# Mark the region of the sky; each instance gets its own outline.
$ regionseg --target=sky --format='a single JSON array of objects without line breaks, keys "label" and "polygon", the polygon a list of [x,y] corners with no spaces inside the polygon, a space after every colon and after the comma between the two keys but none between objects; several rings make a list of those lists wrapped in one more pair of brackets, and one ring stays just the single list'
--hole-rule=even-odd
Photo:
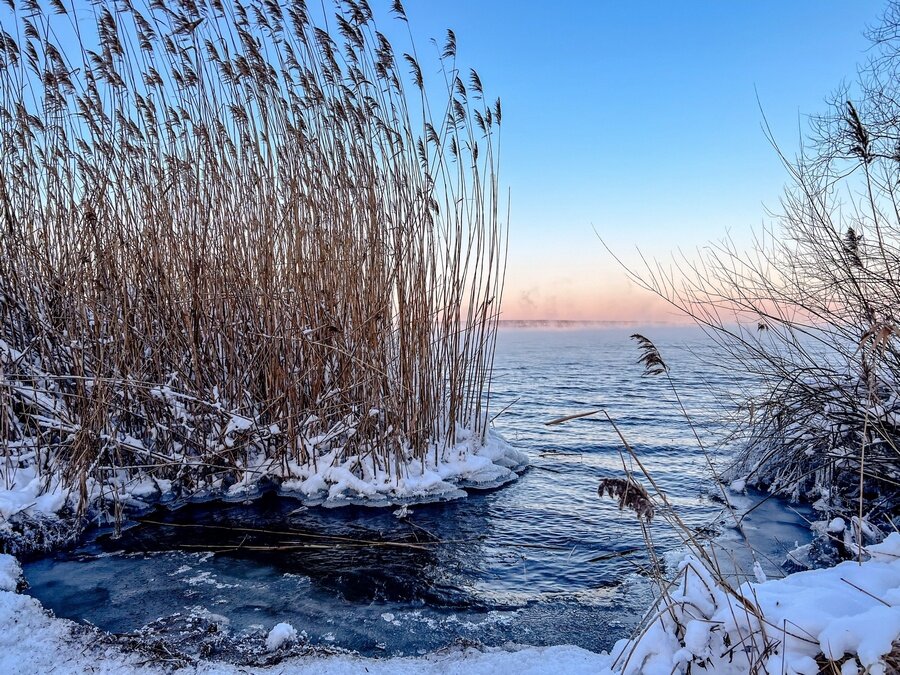
[{"label": "sky", "polygon": [[460,67],[478,69],[488,97],[500,96],[503,102],[501,181],[511,193],[510,243],[502,318],[628,321],[677,321],[683,319],[652,295],[631,285],[598,236],[629,266],[638,266],[638,248],[647,258],[667,261],[680,250],[690,256],[705,244],[730,236],[740,245],[749,245],[752,230],[771,222],[788,175],[761,128],[766,119],[780,147],[789,157],[797,153],[807,115],[826,111],[826,99],[842,82],[851,81],[867,56],[866,27],[876,24],[885,2],[869,0],[622,1],[471,0],[406,0],[405,6],[420,57],[432,37],[442,44],[446,27],[456,32]]},{"label": "sky", "polygon": [[[628,321],[685,321],[662,301],[631,283],[604,243],[630,268],[640,270],[642,257],[668,263],[681,252],[691,258],[701,246],[728,236],[749,247],[753,230],[772,223],[788,175],[762,128],[765,119],[786,156],[797,154],[807,115],[826,111],[826,99],[866,61],[869,44],[864,30],[878,22],[885,0],[403,0],[424,75],[440,80],[436,47],[429,50],[432,37],[442,46],[447,27],[457,36],[457,63],[463,73],[474,66],[483,81],[488,101],[499,95],[503,103],[501,185],[511,195],[509,248],[502,318]],[[390,16],[390,0],[371,0],[378,24],[400,51],[405,51],[406,27]],[[333,11],[330,0],[320,0],[325,11]]]}]

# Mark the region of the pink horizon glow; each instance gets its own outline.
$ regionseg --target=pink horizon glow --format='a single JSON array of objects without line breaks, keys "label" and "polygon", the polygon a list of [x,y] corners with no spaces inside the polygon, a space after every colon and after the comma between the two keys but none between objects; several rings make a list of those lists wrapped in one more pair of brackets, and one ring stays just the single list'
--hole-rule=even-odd
[{"label": "pink horizon glow", "polygon": [[608,280],[581,280],[577,281],[533,279],[523,280],[509,278],[504,292],[501,315],[502,320],[533,321],[578,321],[635,322],[689,324],[691,320],[664,300],[624,279]]}]

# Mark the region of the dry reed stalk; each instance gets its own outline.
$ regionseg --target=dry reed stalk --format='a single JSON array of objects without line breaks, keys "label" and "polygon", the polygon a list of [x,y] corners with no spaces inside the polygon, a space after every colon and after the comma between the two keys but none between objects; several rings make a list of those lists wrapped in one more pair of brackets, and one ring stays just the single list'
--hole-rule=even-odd
[{"label": "dry reed stalk", "polygon": [[[505,254],[498,188],[500,102],[488,104],[475,71],[467,88],[456,64],[455,35],[443,53],[446,111],[433,120],[416,56],[398,55],[377,28],[367,0],[341,0],[333,16],[315,18],[303,0],[165,0],[92,3],[91,9],[57,0],[8,0],[0,13],[0,423],[6,465],[17,463],[16,448],[29,447],[43,475],[62,470],[67,484],[81,490],[83,507],[92,486],[107,485],[113,493],[140,474],[174,481],[188,492],[240,481],[260,456],[283,468],[313,465],[332,450],[331,462],[360,456],[376,471],[399,479],[411,462],[437,461],[454,442],[458,423],[483,436],[488,427],[488,396]],[[412,89],[402,70],[413,68]]]}]

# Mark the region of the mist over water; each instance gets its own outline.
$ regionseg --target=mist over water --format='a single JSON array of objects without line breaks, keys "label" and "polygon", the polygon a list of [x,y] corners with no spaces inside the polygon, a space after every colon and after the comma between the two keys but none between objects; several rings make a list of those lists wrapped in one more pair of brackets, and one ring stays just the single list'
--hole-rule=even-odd
[{"label": "mist over water", "polygon": [[[300,503],[270,495],[255,504],[198,504],[173,512],[160,511],[150,518],[160,523],[128,528],[119,539],[102,532],[77,550],[31,562],[24,569],[33,594],[60,616],[88,621],[113,632],[131,631],[171,614],[212,618],[233,634],[258,634],[285,620],[305,633],[311,643],[352,649],[368,655],[419,654],[464,640],[485,644],[575,644],[597,651],[628,635],[653,597],[643,537],[633,513],[619,511],[613,500],[597,498],[597,483],[603,477],[623,475],[623,462],[639,475],[616,432],[602,414],[547,428],[545,421],[599,407],[607,411],[688,525],[735,542],[706,461],[665,377],[644,377],[630,333],[641,332],[654,341],[668,363],[678,394],[714,458],[727,458],[728,450],[711,441],[723,435],[723,400],[715,395],[715,386],[752,386],[726,370],[714,368],[711,347],[701,332],[690,327],[506,328],[499,333],[491,404],[495,428],[530,457],[532,466],[512,485],[449,503],[413,506],[404,520],[388,509],[353,507],[332,510],[301,507]],[[809,539],[803,519],[784,504],[772,499],[746,519],[745,533],[760,551],[764,569],[774,575],[787,550]],[[679,537],[658,517],[649,528],[662,558],[675,562],[683,549]]]}]

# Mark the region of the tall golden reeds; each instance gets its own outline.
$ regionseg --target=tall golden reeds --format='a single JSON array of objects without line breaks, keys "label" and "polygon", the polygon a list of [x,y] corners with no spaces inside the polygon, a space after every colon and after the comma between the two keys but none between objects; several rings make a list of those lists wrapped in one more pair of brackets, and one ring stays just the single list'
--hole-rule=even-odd
[{"label": "tall golden reeds", "polygon": [[[87,500],[92,488],[118,485],[143,475],[174,481],[188,491],[240,481],[263,460],[286,467],[355,457],[373,469],[399,478],[411,463],[440,460],[461,425],[482,436],[486,432],[489,384],[505,256],[498,187],[500,102],[487,103],[478,73],[464,74],[456,65],[456,36],[450,31],[440,61],[445,100],[433,108],[415,52],[398,55],[376,25],[367,0],[340,0],[330,16],[315,17],[302,0],[96,0],[89,5],[63,0],[4,0],[0,38],[0,438],[8,463],[34,461],[44,476],[56,471]],[[392,11],[405,22],[404,8],[395,1]]]}]

